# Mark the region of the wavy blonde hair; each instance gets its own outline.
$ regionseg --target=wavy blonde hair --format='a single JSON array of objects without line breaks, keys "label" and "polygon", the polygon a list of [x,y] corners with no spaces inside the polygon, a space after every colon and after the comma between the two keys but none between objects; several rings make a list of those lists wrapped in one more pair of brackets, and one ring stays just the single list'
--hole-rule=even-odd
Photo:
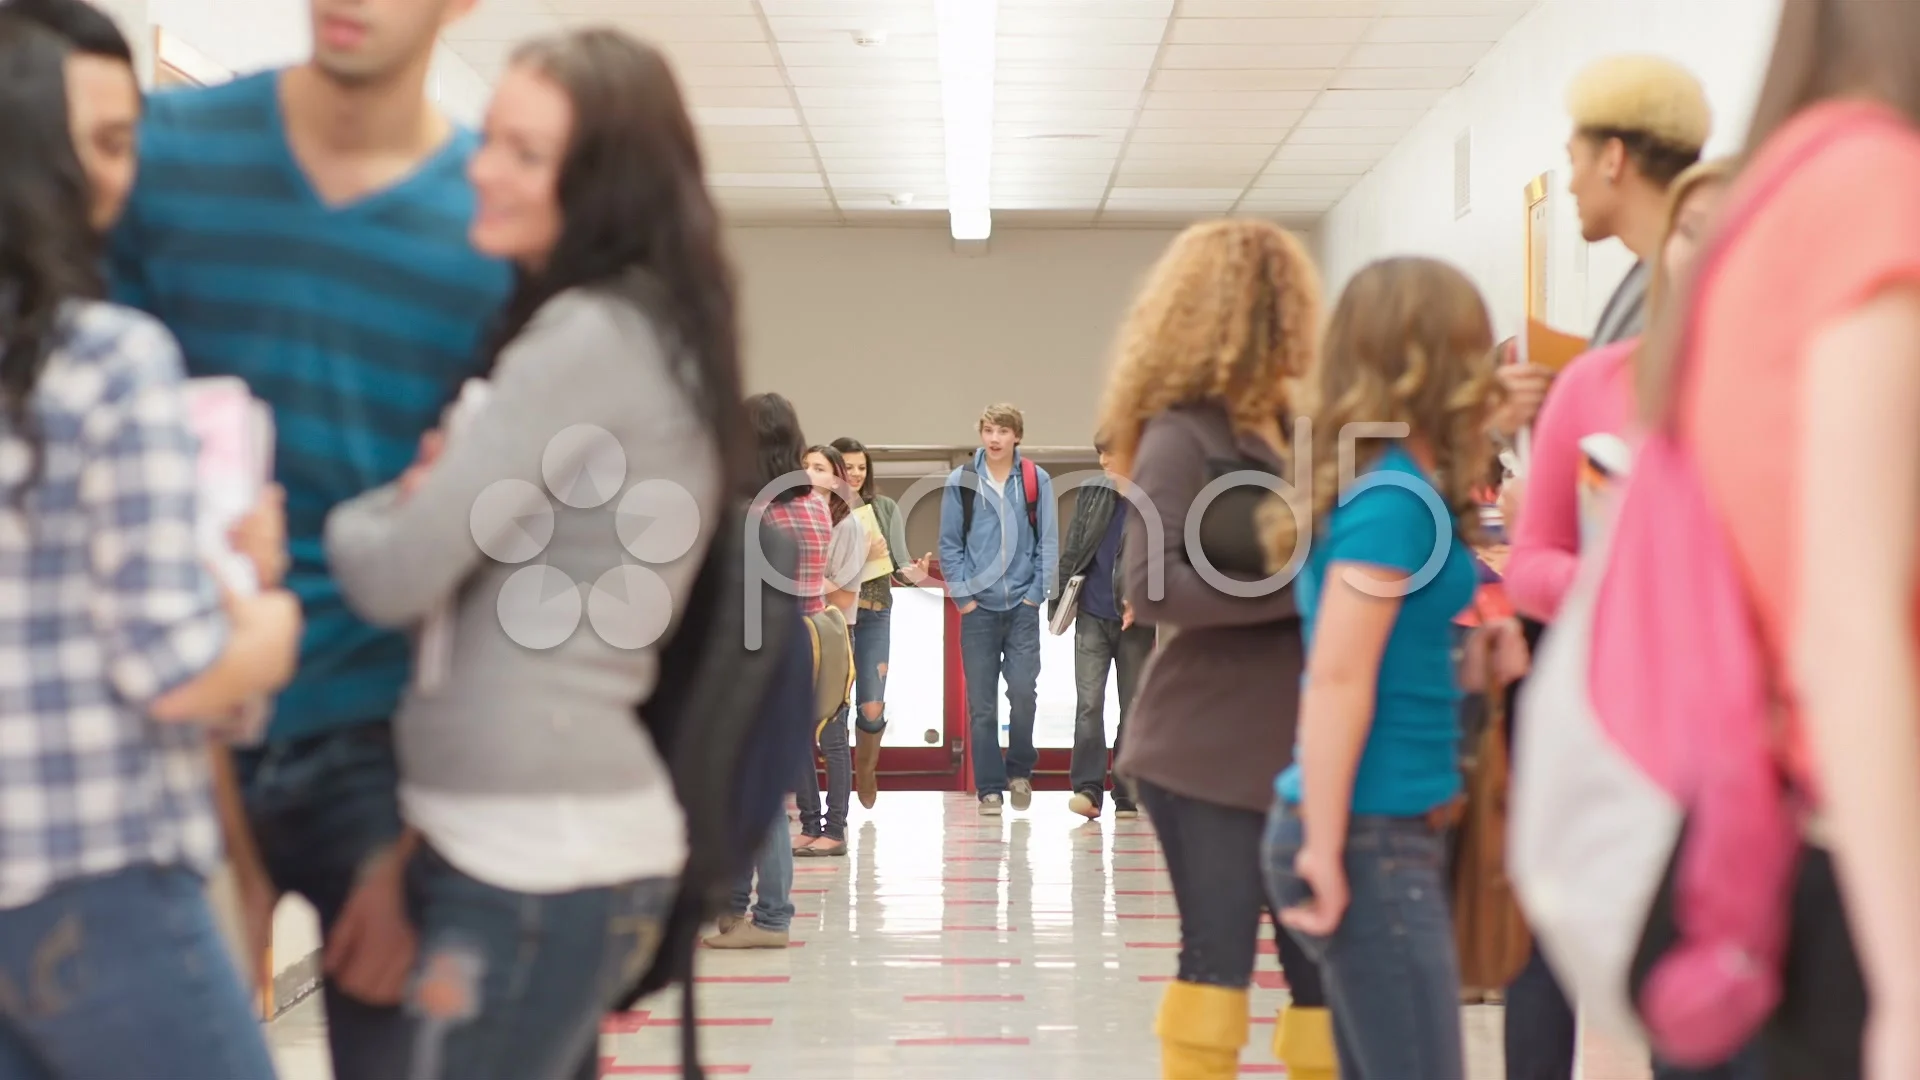
[{"label": "wavy blonde hair", "polygon": [[1155,265],[1122,324],[1100,425],[1116,473],[1130,475],[1146,420],[1174,406],[1216,401],[1225,407],[1236,427],[1264,429],[1271,421],[1286,421],[1289,381],[1303,376],[1312,365],[1321,310],[1319,275],[1301,242],[1286,229],[1265,220],[1233,219],[1198,224],[1181,233]]},{"label": "wavy blonde hair", "polygon": [[[1361,270],[1346,287],[1334,311],[1308,391],[1312,398],[1311,528],[1323,528],[1340,497],[1341,433],[1351,423],[1401,422],[1432,451],[1438,490],[1454,515],[1458,534],[1469,541],[1478,534],[1478,508],[1473,489],[1483,480],[1493,452],[1487,431],[1489,416],[1499,401],[1491,322],[1481,296],[1463,272],[1435,259],[1404,257],[1375,262]],[[1300,540],[1293,510],[1275,499],[1260,515],[1271,567],[1288,565]],[[1353,446],[1353,474],[1358,476],[1386,450],[1381,440],[1370,440]]]}]

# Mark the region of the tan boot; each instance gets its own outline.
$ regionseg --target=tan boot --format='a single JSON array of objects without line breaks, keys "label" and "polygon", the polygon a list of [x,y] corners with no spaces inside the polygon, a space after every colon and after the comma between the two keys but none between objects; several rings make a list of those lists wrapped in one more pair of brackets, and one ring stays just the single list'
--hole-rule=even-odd
[{"label": "tan boot", "polygon": [[854,728],[855,745],[854,749],[855,791],[863,808],[872,809],[877,802],[877,766],[879,761],[884,732],[869,732],[855,723]]},{"label": "tan boot", "polygon": [[1282,1010],[1277,1019],[1273,1050],[1276,1058],[1286,1067],[1289,1080],[1337,1080],[1339,1073],[1331,1013],[1329,1009],[1288,1007]]},{"label": "tan boot", "polygon": [[784,949],[789,947],[790,940],[788,931],[772,931],[757,926],[749,919],[743,919],[722,934],[704,940],[708,948],[732,950],[761,949]]},{"label": "tan boot", "polygon": [[1177,981],[1167,987],[1154,1028],[1162,1044],[1162,1080],[1232,1080],[1237,1077],[1240,1054],[1249,1036],[1248,991]]}]

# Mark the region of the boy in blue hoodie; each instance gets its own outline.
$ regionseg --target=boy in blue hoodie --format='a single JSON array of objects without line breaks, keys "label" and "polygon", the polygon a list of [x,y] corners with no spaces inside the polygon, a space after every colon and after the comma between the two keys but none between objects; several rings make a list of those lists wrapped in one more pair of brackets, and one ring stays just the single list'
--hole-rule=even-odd
[{"label": "boy in blue hoodie", "polygon": [[[997,816],[1008,793],[1015,810],[1027,810],[1032,798],[1031,774],[1037,759],[1033,738],[1040,659],[1040,616],[1057,559],[1057,514],[1049,475],[1017,452],[1024,433],[1024,417],[1013,405],[989,406],[978,423],[982,446],[970,464],[953,470],[943,494],[939,555],[948,592],[962,615],[962,651],[968,695],[974,776],[982,814]],[[999,746],[996,692],[1002,675],[1006,679],[1010,721],[1009,744],[1003,756]]]}]

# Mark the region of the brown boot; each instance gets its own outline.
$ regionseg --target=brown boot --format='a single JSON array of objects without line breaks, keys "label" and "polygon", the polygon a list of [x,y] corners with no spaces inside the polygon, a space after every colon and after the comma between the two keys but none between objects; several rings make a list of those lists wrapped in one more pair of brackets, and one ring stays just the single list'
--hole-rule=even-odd
[{"label": "brown boot", "polygon": [[854,727],[855,742],[854,755],[855,777],[855,790],[863,808],[872,809],[877,801],[877,770],[884,731],[869,732],[856,723]]},{"label": "brown boot", "polygon": [[742,920],[724,933],[706,939],[705,943],[709,948],[735,950],[760,949],[784,949],[789,948],[790,940],[788,931],[775,931],[761,928],[749,920]]}]

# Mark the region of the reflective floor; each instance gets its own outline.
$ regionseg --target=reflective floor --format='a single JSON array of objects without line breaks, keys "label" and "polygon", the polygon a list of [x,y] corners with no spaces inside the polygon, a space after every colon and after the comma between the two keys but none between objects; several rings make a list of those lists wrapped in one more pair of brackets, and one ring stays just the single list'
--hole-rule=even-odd
[{"label": "reflective floor", "polygon": [[[1147,820],[1087,822],[1067,812],[1065,793],[1039,793],[1030,812],[982,820],[970,796],[885,792],[874,811],[854,811],[849,857],[797,861],[793,948],[783,952],[701,952],[698,991],[704,1057],[711,1073],[795,1080],[873,1077],[981,1078],[1090,1077],[1149,1080],[1160,1075],[1152,1021],[1162,986],[1174,972],[1178,933],[1173,897]],[[673,993],[640,1012],[608,1019],[602,1050],[604,1076],[670,1076],[678,1073],[678,997]],[[323,1080],[327,1075],[319,1002],[311,998],[274,1024],[272,1033],[285,1080]],[[1286,996],[1271,941],[1264,943],[1252,1001],[1254,1033],[1243,1059],[1242,1075],[1284,1075],[1269,1049],[1273,1018]],[[1478,1005],[1465,1009],[1472,1079],[1500,1080],[1500,1008]],[[1588,1042],[1583,1071],[1588,1080],[1643,1080],[1645,1055]]]}]

